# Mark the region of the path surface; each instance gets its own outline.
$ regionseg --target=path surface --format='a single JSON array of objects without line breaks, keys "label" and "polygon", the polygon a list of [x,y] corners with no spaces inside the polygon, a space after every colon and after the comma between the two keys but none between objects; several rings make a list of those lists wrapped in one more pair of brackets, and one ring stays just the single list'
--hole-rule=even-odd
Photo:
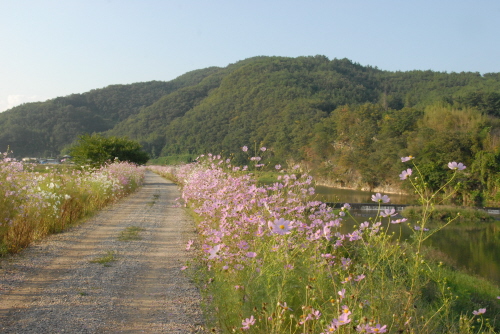
[{"label": "path surface", "polygon": [[[0,333],[203,333],[199,294],[195,287],[180,269],[186,262],[189,254],[184,250],[187,240],[192,237],[194,230],[192,221],[174,201],[179,195],[176,185],[151,172],[147,172],[144,186],[137,192],[116,204],[104,210],[80,226],[64,233],[52,236],[8,260],[0,261]],[[138,240],[119,240],[120,236],[128,227],[141,227]],[[91,262],[111,253],[115,260],[104,264]]]}]

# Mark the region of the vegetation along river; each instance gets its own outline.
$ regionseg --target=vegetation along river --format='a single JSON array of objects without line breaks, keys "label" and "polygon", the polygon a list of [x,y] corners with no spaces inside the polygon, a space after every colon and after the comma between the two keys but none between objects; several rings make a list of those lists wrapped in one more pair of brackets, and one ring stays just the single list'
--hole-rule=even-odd
[{"label": "vegetation along river", "polygon": [[[437,258],[442,258],[444,262],[449,263],[470,273],[486,278],[496,284],[500,286],[500,221],[484,223],[462,222],[458,224],[453,223],[435,234],[424,243],[435,249]],[[357,203],[372,203],[371,198],[372,193],[363,191],[340,189],[321,186],[316,186],[317,199],[326,202]],[[412,204],[416,201],[411,196],[394,194],[388,194],[392,204]],[[375,215],[376,211],[351,210],[353,214],[359,223]],[[408,225],[402,225],[401,238],[408,238],[412,233]],[[400,234],[399,226],[393,225],[389,230]],[[346,228],[352,227],[355,222],[348,222]],[[409,226],[413,226],[411,220]]]}]

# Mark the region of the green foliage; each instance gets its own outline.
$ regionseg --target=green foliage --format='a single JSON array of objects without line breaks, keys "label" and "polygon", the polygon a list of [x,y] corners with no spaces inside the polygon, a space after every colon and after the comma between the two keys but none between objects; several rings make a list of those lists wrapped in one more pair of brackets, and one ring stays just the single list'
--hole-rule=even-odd
[{"label": "green foliage", "polygon": [[[494,221],[494,217],[484,211],[476,209],[466,208],[462,208],[454,206],[435,206],[429,216],[431,223],[435,220],[440,221],[446,221],[455,217],[457,217],[456,221],[460,223],[461,222],[465,222],[468,224],[472,223],[485,222],[490,222]],[[401,214],[405,217],[413,218],[417,219],[422,216],[422,207],[410,206],[405,208]]]},{"label": "green foliage", "polygon": [[[5,151],[9,145],[15,157],[42,157],[57,156],[64,147],[71,143],[80,135],[86,133],[100,133],[111,129],[121,122],[138,113],[141,109],[158,101],[161,97],[184,87],[194,85],[208,75],[213,73],[218,68],[208,68],[187,73],[169,82],[152,81],[127,85],[113,85],[100,89],[95,89],[83,94],[74,94],[49,100],[45,102],[28,103],[15,107],[0,114],[0,152]],[[126,134],[117,134],[121,137]]]},{"label": "green foliage", "polygon": [[116,251],[108,250],[105,254],[92,260],[89,261],[92,263],[96,263],[101,264],[104,266],[109,267],[111,262],[117,261],[116,260],[117,253]]},{"label": "green foliage", "polygon": [[150,82],[127,85],[115,85],[81,94],[75,94],[39,103],[25,104],[0,114],[0,148],[9,146],[17,157],[55,155],[80,135],[86,133],[102,133],[108,136],[125,137],[138,141],[152,158],[194,156],[209,152],[232,156],[234,164],[246,164],[248,157],[239,150],[245,145],[266,146],[271,168],[275,164],[300,163],[331,184],[367,189],[379,187],[400,188],[400,184],[393,181],[400,172],[400,166],[393,163],[399,157],[410,154],[418,158],[431,188],[441,183],[447,162],[459,160],[471,168],[453,202],[477,205],[500,202],[500,182],[496,171],[500,146],[500,77],[499,73],[482,74],[469,72],[449,73],[426,71],[392,72],[358,64],[346,59],[329,59],[323,56],[293,58],[279,57],[256,57],[237,62],[224,68],[213,67],[191,72],[169,82]]},{"label": "green foliage", "polygon": [[85,165],[89,164],[93,166],[101,166],[108,162],[116,160],[122,161],[126,161],[138,164],[145,164],[149,158],[148,154],[144,151],[139,143],[125,138],[111,137],[107,137],[97,134],[87,135],[81,135],[76,143],[71,148],[69,152],[72,157],[74,162],[81,165]]},{"label": "green foliage", "polygon": [[194,161],[196,159],[197,155],[189,154],[181,154],[177,155],[173,155],[160,157],[153,159],[148,160],[148,165],[176,165],[184,163],[190,163]]},{"label": "green foliage", "polygon": [[140,240],[141,238],[139,234],[144,230],[143,228],[136,226],[129,226],[119,234],[118,240],[123,241],[127,241]]}]

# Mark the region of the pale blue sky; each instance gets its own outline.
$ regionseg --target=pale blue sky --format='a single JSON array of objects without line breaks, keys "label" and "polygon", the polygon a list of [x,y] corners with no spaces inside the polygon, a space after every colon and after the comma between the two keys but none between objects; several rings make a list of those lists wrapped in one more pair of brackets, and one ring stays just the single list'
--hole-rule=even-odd
[{"label": "pale blue sky", "polygon": [[330,58],[348,58],[355,62],[393,71],[426,70],[449,72],[500,72],[500,0],[302,0],[209,0],[0,0],[0,112],[21,102],[44,100],[73,93],[80,93],[114,84],[124,84],[154,80],[168,81],[188,71],[213,66],[224,66],[251,57],[261,55],[290,57],[324,55]]}]

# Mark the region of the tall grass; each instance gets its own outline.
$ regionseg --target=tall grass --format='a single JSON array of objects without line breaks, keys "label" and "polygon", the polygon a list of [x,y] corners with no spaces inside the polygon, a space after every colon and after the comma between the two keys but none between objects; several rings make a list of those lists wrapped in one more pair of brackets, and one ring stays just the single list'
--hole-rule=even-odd
[{"label": "tall grass", "polygon": [[[456,217],[456,223],[468,223],[492,222],[496,219],[485,211],[479,209],[460,207],[445,205],[439,205],[434,207],[428,218],[432,221],[447,221]],[[409,206],[402,211],[402,215],[411,218],[417,218],[422,216],[424,208],[419,206]]]},{"label": "tall grass", "polygon": [[[218,156],[208,155],[195,164],[172,167],[151,166],[151,169],[178,182],[182,187],[182,198],[196,216],[199,239],[190,241],[186,248],[197,252],[199,260],[190,264],[188,270],[196,277],[205,296],[207,313],[216,331],[227,333],[239,332],[258,333],[355,333],[492,333],[500,329],[500,310],[499,289],[488,282],[469,279],[482,287],[483,292],[472,295],[470,287],[444,266],[427,259],[422,243],[432,234],[453,223],[453,218],[429,231],[427,211],[421,218],[409,240],[401,242],[388,233],[389,224],[404,224],[403,220],[394,220],[392,211],[380,211],[375,219],[358,223],[352,233],[343,234],[340,229],[345,216],[349,214],[349,204],[336,211],[317,201],[309,201],[314,192],[311,176],[292,170],[282,174],[279,181],[271,185],[257,186],[251,174],[241,175],[240,170]],[[422,193],[423,187],[411,174],[406,176],[422,194],[424,206],[431,212],[434,194]],[[389,201],[389,197],[376,194],[372,199],[381,204]],[[452,170],[449,181],[440,191],[452,184],[458,170]]]},{"label": "tall grass", "polygon": [[0,255],[8,253],[14,253],[29,245],[33,241],[39,239],[51,233],[57,233],[72,225],[81,218],[95,211],[135,190],[142,183],[144,175],[144,169],[128,163],[113,163],[96,170],[89,170],[65,169],[61,168],[53,169],[49,167],[42,172],[34,170],[34,165],[27,165],[9,158],[4,153],[0,165]]}]

